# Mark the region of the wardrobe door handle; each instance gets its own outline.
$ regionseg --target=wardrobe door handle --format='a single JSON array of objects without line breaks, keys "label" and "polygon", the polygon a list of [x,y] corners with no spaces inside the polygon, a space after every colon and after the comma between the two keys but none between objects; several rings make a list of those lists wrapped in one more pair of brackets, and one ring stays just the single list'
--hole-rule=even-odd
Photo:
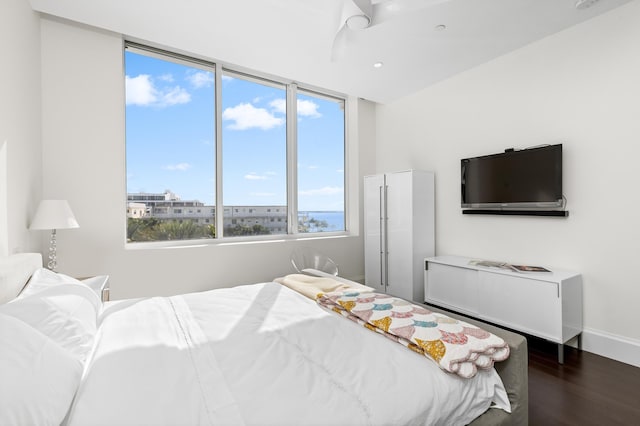
[{"label": "wardrobe door handle", "polygon": [[384,258],[385,268],[384,266],[385,288],[389,286],[389,266],[388,257],[389,253],[388,246],[388,210],[387,206],[388,198],[388,185],[385,184],[384,191],[384,254],[385,252]]}]

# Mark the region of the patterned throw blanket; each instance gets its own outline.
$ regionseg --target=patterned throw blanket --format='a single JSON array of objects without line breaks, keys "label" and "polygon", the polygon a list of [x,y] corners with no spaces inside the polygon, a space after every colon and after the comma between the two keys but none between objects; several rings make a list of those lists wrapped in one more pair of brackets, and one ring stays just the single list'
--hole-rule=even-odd
[{"label": "patterned throw blanket", "polygon": [[274,281],[288,287],[312,300],[316,300],[316,296],[319,294],[342,292],[347,290],[362,291],[373,291],[374,289],[357,283],[351,282],[347,283],[338,281],[332,278],[312,276],[301,274],[291,274],[280,278],[276,278]]},{"label": "patterned throw blanket", "polygon": [[432,359],[444,370],[466,378],[474,377],[478,369],[490,369],[494,362],[507,359],[509,355],[509,346],[501,338],[471,324],[451,318],[439,313],[432,312],[424,307],[386,294],[348,290],[338,292],[318,294],[316,299],[319,304],[393,340],[420,354]]}]

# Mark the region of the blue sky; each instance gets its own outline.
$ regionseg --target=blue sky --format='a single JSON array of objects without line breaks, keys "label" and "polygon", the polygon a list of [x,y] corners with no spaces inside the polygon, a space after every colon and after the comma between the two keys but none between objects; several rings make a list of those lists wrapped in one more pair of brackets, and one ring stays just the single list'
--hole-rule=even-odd
[{"label": "blue sky", "polygon": [[[204,70],[126,51],[126,77],[127,101],[126,116],[127,192],[162,192],[167,188],[185,200],[196,199],[213,206],[215,198],[215,143],[214,74]],[[286,205],[285,89],[222,74],[223,197],[225,205]],[[344,188],[344,112],[340,103],[298,92],[298,196],[299,210],[343,210]]]}]

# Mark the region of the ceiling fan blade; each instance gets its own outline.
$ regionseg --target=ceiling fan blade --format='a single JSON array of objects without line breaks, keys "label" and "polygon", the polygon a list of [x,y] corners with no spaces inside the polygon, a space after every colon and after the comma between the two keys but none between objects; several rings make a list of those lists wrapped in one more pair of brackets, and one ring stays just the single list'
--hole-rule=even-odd
[{"label": "ceiling fan blade", "polygon": [[407,14],[450,1],[452,0],[388,0],[386,1],[374,4],[372,8],[372,19],[371,26],[376,25],[384,22],[388,20],[396,18],[400,15]]},{"label": "ceiling fan blade", "polygon": [[[371,18],[373,9],[372,0],[348,0],[344,3],[348,3],[350,2],[352,3],[360,10],[361,14]],[[352,16],[354,15],[349,15]]]},{"label": "ceiling fan blade", "polygon": [[349,27],[348,29],[347,25],[345,21],[336,34],[333,41],[331,53],[331,61],[335,62],[343,58],[345,54],[348,40],[347,42]]},{"label": "ceiling fan blade", "polygon": [[334,38],[331,53],[331,61],[334,62],[344,57],[347,48],[348,40],[348,34],[351,29],[348,24],[349,18],[356,16],[364,16],[369,22],[371,21],[373,8],[371,0],[344,0],[341,15],[340,26]]},{"label": "ceiling fan blade", "polygon": [[364,16],[370,21],[372,17],[373,10],[373,6],[370,0],[344,0],[341,14],[340,25],[340,29],[347,24],[348,19],[355,16]]}]

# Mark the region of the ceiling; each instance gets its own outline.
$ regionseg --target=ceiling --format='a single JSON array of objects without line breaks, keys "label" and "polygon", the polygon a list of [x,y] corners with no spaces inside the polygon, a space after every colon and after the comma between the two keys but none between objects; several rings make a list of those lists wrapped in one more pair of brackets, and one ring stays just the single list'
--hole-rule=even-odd
[{"label": "ceiling", "polygon": [[[363,30],[351,31],[338,57],[332,59],[333,41],[340,26],[344,0],[31,0],[32,7],[37,11],[119,33],[130,39],[216,61],[237,69],[276,76],[313,87],[321,88],[382,103],[388,103],[456,74],[617,7],[632,0],[588,0],[594,3],[589,8],[577,9],[575,0],[375,0],[376,8],[406,7],[405,11],[375,24]],[[374,62],[383,62],[382,68],[373,68]]]}]

